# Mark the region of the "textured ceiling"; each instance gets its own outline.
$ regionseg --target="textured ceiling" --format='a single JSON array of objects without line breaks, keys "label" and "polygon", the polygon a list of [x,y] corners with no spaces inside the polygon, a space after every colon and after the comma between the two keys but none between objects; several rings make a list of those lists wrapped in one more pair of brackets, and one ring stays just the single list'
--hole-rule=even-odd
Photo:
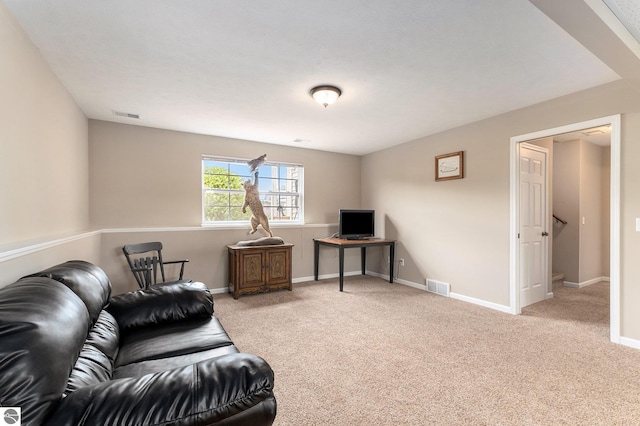
[{"label": "textured ceiling", "polygon": [[604,0],[604,2],[616,16],[630,33],[631,33],[638,42],[640,42],[640,0]]},{"label": "textured ceiling", "polygon": [[611,126],[600,126],[595,128],[585,129],[579,131],[556,135],[553,138],[554,142],[565,142],[579,140],[601,146],[606,147],[611,145]]},{"label": "textured ceiling", "polygon": [[[88,118],[360,155],[618,79],[616,74],[527,0],[405,0],[397,3],[386,0],[302,0],[258,2],[247,0],[113,0],[108,2],[79,0],[3,0]],[[314,102],[308,91],[320,83],[340,86],[343,96],[326,109]],[[115,116],[113,110],[140,115],[139,119]]]}]

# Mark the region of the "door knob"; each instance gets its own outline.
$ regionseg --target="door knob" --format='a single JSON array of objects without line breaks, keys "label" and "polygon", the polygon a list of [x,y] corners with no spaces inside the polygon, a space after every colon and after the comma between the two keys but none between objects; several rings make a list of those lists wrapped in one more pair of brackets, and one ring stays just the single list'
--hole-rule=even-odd
[{"label": "door knob", "polygon": [[549,235],[548,232],[544,231],[543,233],[542,231],[542,236],[548,236]]}]

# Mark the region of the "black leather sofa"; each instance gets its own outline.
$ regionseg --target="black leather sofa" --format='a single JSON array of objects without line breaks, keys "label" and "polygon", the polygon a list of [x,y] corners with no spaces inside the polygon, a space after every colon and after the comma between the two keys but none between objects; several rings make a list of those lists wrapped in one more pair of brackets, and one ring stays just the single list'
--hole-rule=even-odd
[{"label": "black leather sofa", "polygon": [[273,391],[273,372],[267,362],[258,356],[239,352],[213,314],[213,298],[205,285],[197,282],[164,285],[111,297],[111,285],[104,271],[95,265],[82,261],[70,261],[21,279],[10,285],[0,289],[0,407],[21,407],[22,425],[271,425],[276,415],[276,402]]}]

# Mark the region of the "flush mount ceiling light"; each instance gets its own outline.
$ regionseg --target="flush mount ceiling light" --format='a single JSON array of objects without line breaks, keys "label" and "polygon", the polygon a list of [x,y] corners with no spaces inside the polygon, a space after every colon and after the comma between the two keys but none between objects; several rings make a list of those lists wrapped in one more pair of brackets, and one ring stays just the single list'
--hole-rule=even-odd
[{"label": "flush mount ceiling light", "polygon": [[326,108],[329,105],[334,103],[338,98],[341,94],[341,90],[334,86],[324,85],[315,87],[310,90],[310,94],[315,100]]}]

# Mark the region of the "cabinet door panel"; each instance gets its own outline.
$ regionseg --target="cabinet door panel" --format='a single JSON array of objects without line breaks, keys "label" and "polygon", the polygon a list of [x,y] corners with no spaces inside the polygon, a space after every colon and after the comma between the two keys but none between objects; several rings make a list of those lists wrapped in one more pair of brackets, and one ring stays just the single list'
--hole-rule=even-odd
[{"label": "cabinet door panel", "polygon": [[284,282],[285,283],[290,281],[289,273],[290,267],[289,262],[290,262],[287,250],[277,251],[274,250],[269,252],[268,259],[268,268],[269,273],[268,280],[272,284]]},{"label": "cabinet door panel", "polygon": [[242,276],[239,283],[242,288],[259,286],[264,285],[265,281],[263,266],[264,256],[264,252],[252,252],[250,253],[246,253],[242,255],[243,259],[241,263],[242,272]]}]

